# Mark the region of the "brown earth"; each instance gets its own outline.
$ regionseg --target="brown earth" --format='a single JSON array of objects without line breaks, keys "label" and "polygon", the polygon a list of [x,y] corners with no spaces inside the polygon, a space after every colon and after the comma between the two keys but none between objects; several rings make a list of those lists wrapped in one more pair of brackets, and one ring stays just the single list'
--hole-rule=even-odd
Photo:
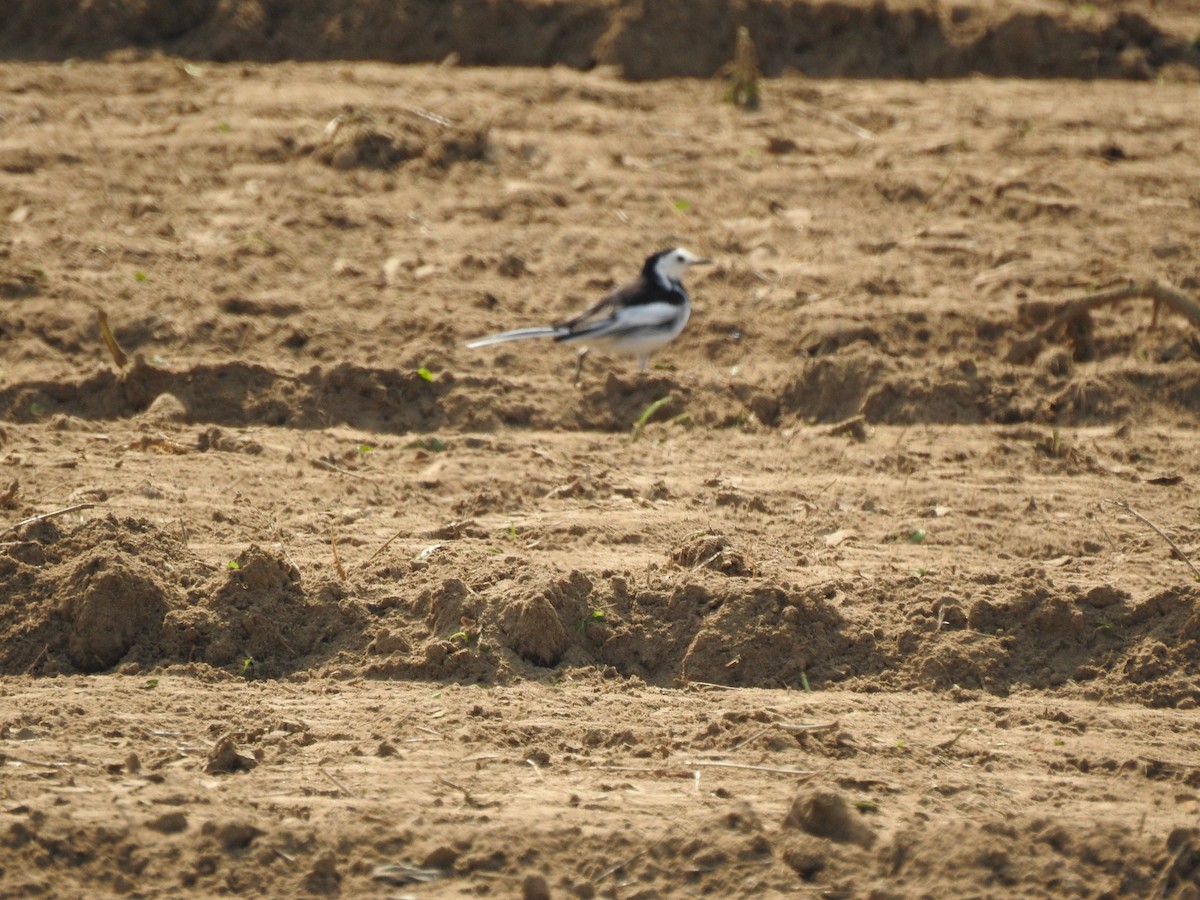
[{"label": "brown earth", "polygon": [[135,0],[8,0],[0,25],[0,58],[32,60],[97,57],[138,48],[216,61],[376,60],[400,63],[435,62],[451,57],[469,66],[618,66],[627,78],[710,77],[731,58],[737,27],[746,26],[753,35],[764,72],[775,76],[791,68],[818,77],[957,78],[973,72],[1005,77],[1152,78],[1170,70],[1195,80],[1200,64],[1200,8],[1195,0],[1100,0],[1084,3],[1049,0],[931,3],[917,0],[515,0]]},{"label": "brown earth", "polygon": [[[1196,90],[1178,66],[1152,82],[769,80],[759,113],[731,108],[714,81],[627,82],[611,73],[346,63],[221,64],[154,55],[136,62],[5,63],[0,71],[0,895],[464,896],[1198,897],[1200,886],[1200,587],[1187,560],[1200,560],[1200,338],[1186,319],[1138,298],[1074,319],[1065,335],[1044,331],[1061,302],[1126,278],[1155,279],[1193,296],[1200,285]],[[631,274],[649,250],[678,243],[717,260],[690,280],[697,309],[684,335],[641,377],[624,361],[590,357],[577,387],[571,351],[532,343],[467,351],[469,337],[564,317]],[[101,339],[95,311],[103,309],[131,362],[119,370]]]}]

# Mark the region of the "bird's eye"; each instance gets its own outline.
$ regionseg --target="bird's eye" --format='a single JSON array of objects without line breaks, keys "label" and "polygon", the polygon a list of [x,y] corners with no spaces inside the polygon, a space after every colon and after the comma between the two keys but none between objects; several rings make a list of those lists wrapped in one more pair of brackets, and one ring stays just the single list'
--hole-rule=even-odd
[{"label": "bird's eye", "polygon": [[678,262],[683,262],[685,261],[685,257],[681,254],[677,254],[676,258]]}]

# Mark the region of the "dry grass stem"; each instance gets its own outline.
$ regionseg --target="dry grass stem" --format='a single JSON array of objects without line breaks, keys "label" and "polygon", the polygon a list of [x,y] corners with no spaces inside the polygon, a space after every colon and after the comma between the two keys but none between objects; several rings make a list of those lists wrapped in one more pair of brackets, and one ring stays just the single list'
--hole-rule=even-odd
[{"label": "dry grass stem", "polygon": [[90,502],[84,502],[50,512],[34,516],[13,524],[0,531],[0,537],[16,531],[26,526],[82,510],[93,508],[97,504]]},{"label": "dry grass stem", "polygon": [[1196,580],[1200,582],[1200,571],[1169,536],[1150,520],[1134,508],[1126,500],[1109,500],[1108,502],[1114,505],[1137,518],[1149,527],[1168,544],[1176,556],[1184,562],[1191,570]]},{"label": "dry grass stem", "polygon": [[318,772],[342,792],[347,796],[354,799],[358,799],[357,795],[347,787],[343,783],[322,767],[318,767]]},{"label": "dry grass stem", "polygon": [[347,580],[347,575],[339,554],[335,535],[332,526],[329,527],[329,542],[336,572],[339,578],[343,582]]}]

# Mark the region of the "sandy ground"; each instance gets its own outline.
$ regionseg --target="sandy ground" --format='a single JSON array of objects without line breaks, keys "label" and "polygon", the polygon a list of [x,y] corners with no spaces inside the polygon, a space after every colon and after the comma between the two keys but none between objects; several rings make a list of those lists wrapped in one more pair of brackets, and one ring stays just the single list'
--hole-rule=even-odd
[{"label": "sandy ground", "polygon": [[[710,81],[622,82],[611,73],[340,64],[223,65],[154,58],[138,62],[0,65],[0,734],[0,893],[9,896],[337,895],[406,897],[1063,896],[1197,897],[1200,857],[1200,589],[1185,558],[1200,559],[1200,341],[1187,319],[1137,298],[1045,330],[1062,302],[1131,277],[1194,292],[1199,283],[1195,85],[1174,82],[768,81],[761,112],[734,110]],[[633,274],[649,251],[680,243],[717,261],[690,281],[697,307],[690,326],[643,377],[626,361],[591,356],[577,385],[572,351],[533,343],[470,352],[463,342],[484,333],[562,318]],[[131,360],[120,370],[99,336],[99,308]]]}]

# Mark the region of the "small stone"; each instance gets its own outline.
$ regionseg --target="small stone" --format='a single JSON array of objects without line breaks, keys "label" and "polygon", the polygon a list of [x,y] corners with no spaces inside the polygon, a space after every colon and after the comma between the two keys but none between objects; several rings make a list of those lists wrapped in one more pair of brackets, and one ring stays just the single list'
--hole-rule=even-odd
[{"label": "small stone", "polygon": [[315,893],[332,894],[338,891],[341,881],[341,876],[337,868],[335,854],[328,850],[318,855],[312,867],[305,877],[304,886],[310,892]]},{"label": "small stone", "polygon": [[226,851],[242,850],[248,847],[259,835],[263,834],[262,830],[247,822],[240,821],[226,822],[217,828],[216,833],[217,840]]},{"label": "small stone", "polygon": [[451,847],[444,845],[433,850],[426,856],[422,862],[422,867],[446,870],[451,869],[459,857],[459,853]]},{"label": "small stone", "polygon": [[551,894],[546,880],[543,876],[536,874],[529,874],[524,879],[522,885],[522,896],[523,900],[550,900]]},{"label": "small stone", "polygon": [[207,759],[204,771],[209,774],[227,774],[242,771],[249,771],[256,767],[257,763],[254,757],[240,752],[234,742],[232,736],[226,735],[219,739]]},{"label": "small stone", "polygon": [[186,830],[188,826],[188,820],[185,814],[179,811],[174,811],[160,815],[146,823],[146,827],[163,834],[175,834]]},{"label": "small stone", "polygon": [[875,841],[874,831],[868,826],[857,820],[842,796],[834,792],[817,790],[798,795],[794,800],[785,821],[785,826],[795,827],[813,835],[844,843],[854,843],[867,848]]}]

